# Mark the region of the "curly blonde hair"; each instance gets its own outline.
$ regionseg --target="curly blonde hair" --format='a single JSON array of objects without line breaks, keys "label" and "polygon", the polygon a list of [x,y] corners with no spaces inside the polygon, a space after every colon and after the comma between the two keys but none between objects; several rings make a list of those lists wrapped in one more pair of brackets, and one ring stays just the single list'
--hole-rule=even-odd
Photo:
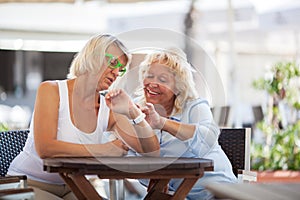
[{"label": "curly blonde hair", "polygon": [[75,78],[87,72],[96,73],[98,73],[101,68],[101,67],[105,57],[105,53],[107,49],[111,44],[115,45],[123,51],[126,56],[128,61],[127,64],[128,64],[130,60],[130,56],[127,49],[120,40],[119,40],[114,36],[106,34],[98,34],[100,35],[96,35],[89,39],[89,40],[80,52],[76,54],[73,60],[69,69],[69,74],[66,76],[71,79]]},{"label": "curly blonde hair", "polygon": [[143,88],[143,81],[146,75],[149,70],[149,66],[153,63],[157,63],[165,65],[169,67],[175,76],[175,85],[177,93],[175,98],[174,107],[171,116],[182,112],[183,107],[187,101],[192,100],[198,98],[198,94],[196,90],[195,84],[192,72],[195,71],[191,65],[187,60],[186,54],[180,49],[176,48],[167,49],[156,51],[152,53],[148,54],[140,65],[139,70],[139,78],[140,86],[135,94],[141,97],[139,103],[144,104],[145,100]]}]

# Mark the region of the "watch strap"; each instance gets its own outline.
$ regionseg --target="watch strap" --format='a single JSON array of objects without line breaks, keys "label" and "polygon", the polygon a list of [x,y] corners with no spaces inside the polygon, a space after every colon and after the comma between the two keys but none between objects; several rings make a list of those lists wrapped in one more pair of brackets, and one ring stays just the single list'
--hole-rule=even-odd
[{"label": "watch strap", "polygon": [[141,112],[141,114],[137,117],[134,119],[130,119],[128,120],[132,123],[131,124],[135,125],[141,122],[145,119],[146,115],[145,114]]}]

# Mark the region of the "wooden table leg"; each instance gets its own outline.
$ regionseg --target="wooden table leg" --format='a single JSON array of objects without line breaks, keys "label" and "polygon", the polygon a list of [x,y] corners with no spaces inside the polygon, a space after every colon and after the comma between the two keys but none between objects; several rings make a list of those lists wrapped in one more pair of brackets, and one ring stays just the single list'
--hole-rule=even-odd
[{"label": "wooden table leg", "polygon": [[102,200],[102,198],[98,193],[94,187],[92,185],[86,178],[84,175],[68,174],[60,174],[65,181],[69,186],[75,195],[79,200],[83,200],[87,199],[87,200],[91,199],[96,200]]},{"label": "wooden table leg", "polygon": [[172,199],[180,200],[181,199],[185,199],[185,198],[188,194],[194,185],[198,180],[198,176],[197,178],[185,178],[177,189],[173,195]]},{"label": "wooden table leg", "polygon": [[171,198],[172,196],[167,194],[163,192],[163,190],[168,183],[169,183],[170,179],[151,179],[152,185],[151,184],[149,189],[148,187],[149,190],[144,200],[151,200],[162,199],[166,200]]},{"label": "wooden table leg", "polygon": [[67,184],[77,198],[79,200],[84,200],[85,198],[84,196],[79,189],[74,183],[71,178],[69,178],[67,174],[61,173],[60,174],[60,175]]}]

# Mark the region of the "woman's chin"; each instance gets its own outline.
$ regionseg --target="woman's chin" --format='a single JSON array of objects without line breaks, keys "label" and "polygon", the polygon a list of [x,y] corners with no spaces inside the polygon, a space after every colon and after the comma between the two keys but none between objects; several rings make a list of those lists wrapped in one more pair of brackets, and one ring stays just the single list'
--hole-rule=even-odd
[{"label": "woman's chin", "polygon": [[108,90],[108,88],[109,88],[111,84],[104,82],[106,83],[104,83],[100,86],[99,86],[97,90],[99,90],[98,93],[99,91]]},{"label": "woman's chin", "polygon": [[147,96],[146,99],[146,100],[148,103],[157,104],[160,102],[157,98],[150,96],[151,97]]}]

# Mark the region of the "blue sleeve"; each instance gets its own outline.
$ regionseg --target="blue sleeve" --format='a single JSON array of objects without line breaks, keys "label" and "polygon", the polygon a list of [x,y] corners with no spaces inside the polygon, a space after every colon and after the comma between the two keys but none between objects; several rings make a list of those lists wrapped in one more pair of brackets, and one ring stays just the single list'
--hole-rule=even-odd
[{"label": "blue sleeve", "polygon": [[188,107],[186,115],[186,119],[187,119],[189,124],[193,124],[196,126],[195,131],[193,137],[189,139],[186,141],[193,152],[197,157],[203,157],[214,147],[217,142],[220,133],[220,129],[214,121],[210,108],[207,102],[207,101],[198,99],[200,100],[195,101]]}]

